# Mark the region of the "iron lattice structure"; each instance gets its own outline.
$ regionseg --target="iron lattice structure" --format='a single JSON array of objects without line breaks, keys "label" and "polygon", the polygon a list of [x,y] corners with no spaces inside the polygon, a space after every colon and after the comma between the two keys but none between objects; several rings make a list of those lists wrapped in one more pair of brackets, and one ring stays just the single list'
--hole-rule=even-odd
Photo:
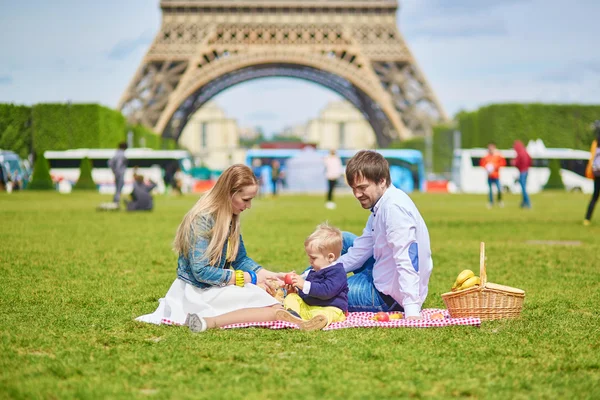
[{"label": "iron lattice structure", "polygon": [[308,1],[286,0],[220,0],[162,0],[160,4],[163,15],[161,28],[117,106],[132,123],[141,123],[168,137],[178,139],[189,117],[212,97],[235,84],[262,77],[278,76],[293,77],[314,82],[337,92],[357,107],[373,127],[379,146],[386,146],[393,138],[405,139],[417,135],[425,135],[433,122],[447,120],[447,116],[425,78],[397,28],[396,15],[398,4],[396,0],[330,0]]}]

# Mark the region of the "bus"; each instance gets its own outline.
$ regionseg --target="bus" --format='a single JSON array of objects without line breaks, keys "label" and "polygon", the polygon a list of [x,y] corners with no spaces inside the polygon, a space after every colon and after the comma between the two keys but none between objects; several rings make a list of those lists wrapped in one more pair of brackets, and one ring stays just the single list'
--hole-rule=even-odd
[{"label": "bus", "polygon": [[[45,151],[44,155],[50,166],[50,174],[53,180],[62,192],[69,192],[71,188],[77,181],[79,177],[81,160],[87,156],[92,164],[92,177],[98,188],[100,193],[107,194],[114,194],[115,189],[114,182],[114,176],[107,162],[115,155],[116,149],[73,149],[64,151]],[[164,172],[165,168],[175,168],[179,167],[183,174],[182,191],[187,192],[191,191],[192,179],[188,172],[193,168],[193,158],[187,150],[156,150],[145,148],[131,148],[124,151],[128,162],[128,167],[126,171],[123,193],[129,193],[133,187],[133,179],[134,167],[137,167],[137,173],[158,184],[155,190],[159,193],[165,193]]]},{"label": "bus", "polygon": [[[561,178],[567,191],[589,193],[593,193],[593,180],[585,178],[585,170],[591,154],[587,151],[557,148],[546,148],[538,141],[527,144],[527,150],[532,159],[532,166],[529,170],[527,182],[527,192],[532,193],[540,192],[548,181],[550,175],[549,164],[551,160],[559,160]],[[488,192],[487,173],[484,168],[479,165],[480,161],[488,152],[486,148],[476,148],[472,149],[455,149],[452,167],[452,183],[453,191],[465,193],[478,193],[483,194]],[[519,182],[519,170],[511,165],[511,161],[516,157],[516,151],[511,150],[498,150],[507,161],[507,166],[500,169],[500,184],[503,191],[509,193],[521,193],[521,188]]]},{"label": "bus", "polygon": [[[324,167],[322,160],[329,152],[329,150],[316,150],[310,147],[302,149],[251,149],[246,152],[246,164],[252,167],[256,160],[260,161],[263,180],[262,190],[270,192],[271,161],[275,160],[279,161],[286,180],[284,184],[290,191],[313,192],[322,192],[325,188]],[[390,172],[392,183],[397,187],[408,193],[416,190],[425,191],[425,173],[422,153],[418,150],[404,149],[393,150],[389,149],[377,149],[376,151],[385,157],[390,165]],[[337,154],[341,159],[344,170],[348,160],[360,150],[337,150]],[[347,186],[343,175],[337,185],[341,187]],[[299,181],[303,181],[307,184],[299,185]]]}]

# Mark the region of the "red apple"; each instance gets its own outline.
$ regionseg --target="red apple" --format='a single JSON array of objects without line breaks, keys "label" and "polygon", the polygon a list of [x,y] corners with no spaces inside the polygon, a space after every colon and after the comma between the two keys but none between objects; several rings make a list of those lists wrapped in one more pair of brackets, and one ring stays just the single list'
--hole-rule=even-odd
[{"label": "red apple", "polygon": [[287,285],[293,285],[293,279],[292,281],[293,274],[289,273],[290,274],[286,274],[284,278],[284,283]]},{"label": "red apple", "polygon": [[389,321],[389,316],[387,313],[383,312],[377,312],[373,318],[374,320],[379,321],[385,322]]}]

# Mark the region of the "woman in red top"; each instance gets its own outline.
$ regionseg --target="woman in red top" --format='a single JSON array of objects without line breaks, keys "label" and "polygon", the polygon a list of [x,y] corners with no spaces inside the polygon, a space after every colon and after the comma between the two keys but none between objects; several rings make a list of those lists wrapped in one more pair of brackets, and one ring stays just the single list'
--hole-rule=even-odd
[{"label": "woman in red top", "polygon": [[516,167],[519,171],[519,181],[522,189],[522,193],[523,199],[520,206],[522,208],[531,208],[530,200],[526,190],[526,183],[528,174],[528,170],[532,164],[532,160],[526,149],[524,145],[520,140],[516,140],[513,145],[513,149],[515,150],[516,154],[516,158],[512,161],[512,165]]}]

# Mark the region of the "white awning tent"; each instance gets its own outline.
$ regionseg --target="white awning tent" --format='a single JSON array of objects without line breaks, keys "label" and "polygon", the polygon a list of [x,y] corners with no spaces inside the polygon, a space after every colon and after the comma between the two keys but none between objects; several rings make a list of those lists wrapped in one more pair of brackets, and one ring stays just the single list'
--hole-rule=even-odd
[{"label": "white awning tent", "polygon": [[292,192],[302,192],[306,193],[313,192],[326,192],[326,185],[324,156],[312,148],[308,147],[301,151],[296,155],[288,160],[285,165],[285,170],[287,187],[287,191]]}]

